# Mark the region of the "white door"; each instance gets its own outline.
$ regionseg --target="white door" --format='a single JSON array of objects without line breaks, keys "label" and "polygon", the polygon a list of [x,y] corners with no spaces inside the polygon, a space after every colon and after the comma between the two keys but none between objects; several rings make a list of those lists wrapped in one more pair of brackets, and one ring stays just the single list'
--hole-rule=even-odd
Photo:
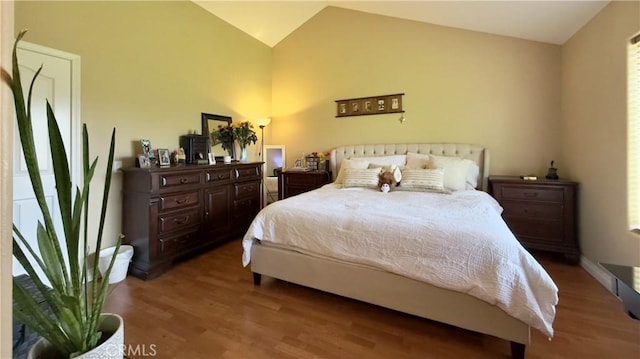
[{"label": "white door", "polygon": [[[34,85],[31,106],[35,145],[45,194],[58,233],[62,234],[62,226],[55,188],[55,182],[49,146],[46,111],[46,101],[49,100],[56,116],[67,152],[67,158],[72,168],[72,182],[77,185],[78,173],[79,148],[77,139],[79,131],[79,56],[70,54],[21,41],[17,52],[23,90],[26,97],[33,76],[41,65],[42,69]],[[42,221],[39,207],[35,199],[20,143],[18,128],[15,126],[14,136],[13,201],[13,222],[33,247],[37,249],[36,231],[37,221]],[[24,274],[24,268],[13,258],[13,276]],[[62,249],[65,245],[64,238],[60,235]]]}]

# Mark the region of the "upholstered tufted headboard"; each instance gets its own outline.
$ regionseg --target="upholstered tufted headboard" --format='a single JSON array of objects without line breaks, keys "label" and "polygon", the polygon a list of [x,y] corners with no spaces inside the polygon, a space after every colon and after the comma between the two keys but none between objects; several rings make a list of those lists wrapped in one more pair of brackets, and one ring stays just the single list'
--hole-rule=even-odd
[{"label": "upholstered tufted headboard", "polygon": [[334,181],[337,176],[342,160],[360,157],[384,156],[405,154],[408,152],[449,156],[456,156],[474,161],[478,164],[480,171],[478,181],[478,189],[486,191],[489,172],[489,150],[479,145],[469,144],[441,143],[430,144],[425,143],[423,144],[378,144],[356,145],[350,145],[338,147],[331,151],[330,162],[330,166]]}]

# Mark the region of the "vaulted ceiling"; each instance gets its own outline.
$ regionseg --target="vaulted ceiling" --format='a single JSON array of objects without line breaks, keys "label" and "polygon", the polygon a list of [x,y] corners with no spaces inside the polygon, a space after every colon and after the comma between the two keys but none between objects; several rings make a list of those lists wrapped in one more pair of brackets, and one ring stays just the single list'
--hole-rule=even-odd
[{"label": "vaulted ceiling", "polygon": [[266,44],[272,47],[327,6],[332,6],[434,24],[483,32],[555,44],[563,44],[605,6],[609,1],[453,1],[414,1],[391,0],[381,1],[319,1],[315,0],[283,1],[210,1],[192,0],[197,4],[222,19]]}]

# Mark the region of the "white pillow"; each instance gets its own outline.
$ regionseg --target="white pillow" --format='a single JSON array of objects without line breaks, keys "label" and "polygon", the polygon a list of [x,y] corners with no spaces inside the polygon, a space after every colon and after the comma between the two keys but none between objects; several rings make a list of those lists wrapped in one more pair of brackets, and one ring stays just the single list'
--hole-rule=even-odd
[{"label": "white pillow", "polygon": [[389,165],[406,166],[406,155],[402,155],[377,156],[371,157],[352,157],[349,159],[356,160],[365,160],[370,162],[368,163],[374,163],[382,165]]},{"label": "white pillow", "polygon": [[353,187],[374,188],[374,189],[378,187],[379,177],[381,171],[381,167],[366,169],[349,168],[345,170],[344,183],[344,188]]},{"label": "white pillow", "polygon": [[406,156],[406,166],[411,168],[422,169],[428,168],[429,163],[430,159],[430,155],[428,154],[420,154],[416,153],[408,152]]},{"label": "white pillow", "polygon": [[427,191],[431,192],[448,193],[444,187],[444,169],[423,169],[405,168],[402,172],[402,183],[395,189],[407,191]]},{"label": "white pillow", "polygon": [[398,166],[394,164],[390,165],[382,165],[375,163],[370,163],[368,167],[369,168],[381,168],[381,172],[385,172],[387,171],[391,172],[393,176],[396,183],[397,185],[400,181],[401,183],[402,177],[401,168]]},{"label": "white pillow", "polygon": [[342,159],[339,172],[334,183],[338,184],[342,184],[345,175],[346,169],[351,168],[355,168],[364,169],[368,168],[369,161],[365,160],[355,159]]},{"label": "white pillow", "polygon": [[[473,161],[453,156],[442,156],[430,155],[429,169],[434,169],[439,168],[444,170],[444,186],[448,189],[455,191],[475,188],[477,184],[477,177],[479,172],[479,168]],[[471,181],[470,178],[474,176],[475,173],[475,180]]]}]

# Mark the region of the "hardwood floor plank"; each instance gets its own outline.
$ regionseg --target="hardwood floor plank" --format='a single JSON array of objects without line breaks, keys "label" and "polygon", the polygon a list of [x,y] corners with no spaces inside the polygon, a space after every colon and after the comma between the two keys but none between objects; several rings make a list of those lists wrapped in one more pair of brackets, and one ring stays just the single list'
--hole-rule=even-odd
[{"label": "hardwood floor plank", "polygon": [[[261,286],[254,286],[251,271],[241,266],[241,241],[233,241],[178,265],[156,279],[146,282],[130,276],[115,288],[104,310],[121,314],[125,319],[125,341],[128,348],[153,348],[156,358],[399,358],[510,358],[510,344],[506,341],[372,305],[270,278],[264,277]],[[532,330],[532,343],[525,350],[528,359],[568,358],[640,358],[640,322],[625,315],[621,302],[580,267],[568,265],[561,259],[539,255],[538,259],[560,288],[560,301],[554,326],[556,336],[550,341],[537,331]],[[144,357],[129,351],[129,358]]]}]

